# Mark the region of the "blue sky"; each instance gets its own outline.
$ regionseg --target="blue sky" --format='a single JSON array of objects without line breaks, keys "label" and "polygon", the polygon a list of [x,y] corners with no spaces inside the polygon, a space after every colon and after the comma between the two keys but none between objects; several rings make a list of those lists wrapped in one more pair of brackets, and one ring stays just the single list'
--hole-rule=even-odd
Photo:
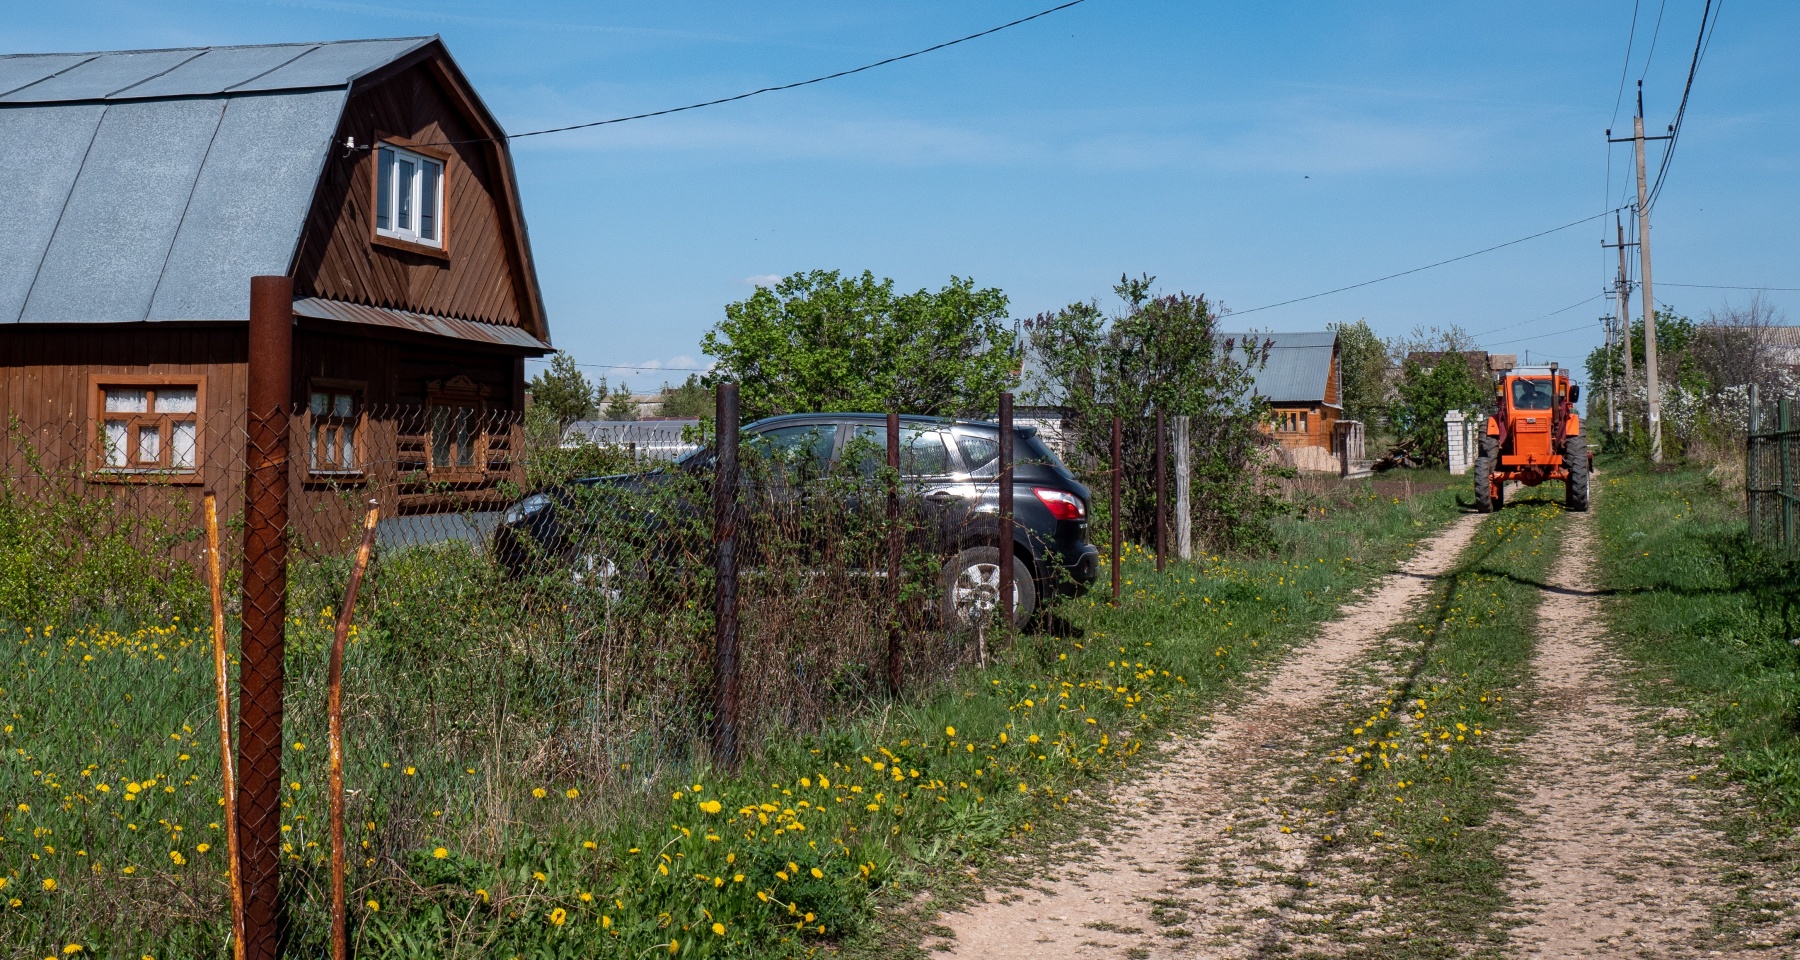
[{"label": "blue sky", "polygon": [[[1633,81],[1643,75],[1649,128],[1660,132],[1677,106],[1704,0],[1642,0],[1623,102],[1614,118],[1634,1],[1217,3],[1092,0],[1014,30],[855,77],[685,114],[517,142],[514,156],[556,343],[585,364],[664,368],[700,367],[699,337],[760,279],[812,268],[869,269],[908,288],[941,285],[953,273],[1005,290],[1019,318],[1084,298],[1107,300],[1120,273],[1151,272],[1165,289],[1204,293],[1239,311],[1342,286],[1490,246],[1600,212],[1624,195],[1629,149],[1606,150],[1602,129],[1629,130]],[[506,129],[516,132],[667,107],[831,72],[983,29],[1051,5],[1049,0],[623,3],[299,0],[131,3],[8,4],[4,46],[13,53],[440,34]],[[1729,0],[1696,83],[1679,152],[1652,226],[1657,298],[1693,316],[1752,294],[1673,284],[1800,286],[1800,243],[1792,227],[1800,130],[1800,4]],[[1604,298],[1546,317],[1603,290],[1616,268],[1598,221],[1464,262],[1304,303],[1247,314],[1232,325],[1292,331],[1363,317],[1384,335],[1456,322],[1494,350],[1576,362],[1599,340]],[[679,368],[603,370],[641,390],[686,376]],[[1773,292],[1766,299],[1800,319],[1800,293]]]}]

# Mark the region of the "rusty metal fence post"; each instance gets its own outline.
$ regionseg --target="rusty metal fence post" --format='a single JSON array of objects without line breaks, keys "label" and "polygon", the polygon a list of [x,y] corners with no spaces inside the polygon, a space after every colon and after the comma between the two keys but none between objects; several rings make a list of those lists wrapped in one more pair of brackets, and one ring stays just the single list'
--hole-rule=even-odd
[{"label": "rusty metal fence post", "polygon": [[280,276],[252,277],[247,362],[248,395],[247,460],[239,685],[238,800],[240,871],[245,914],[244,955],[248,960],[274,960],[278,955],[280,808],[287,560],[288,438],[291,400],[293,319],[291,279]]},{"label": "rusty metal fence post", "polygon": [[888,412],[887,416],[886,457],[888,470],[886,506],[887,518],[887,597],[889,618],[886,655],[886,668],[888,688],[891,695],[898,696],[902,683],[900,587],[902,552],[899,510],[900,428],[898,412]]},{"label": "rusty metal fence post", "polygon": [[1010,639],[1013,633],[1016,602],[1013,563],[1014,556],[1013,421],[1013,395],[1009,392],[1001,392],[999,397],[998,504],[998,587],[1001,617],[1005,635]]},{"label": "rusty metal fence post", "polygon": [[1164,572],[1166,552],[1166,434],[1165,413],[1159,406],[1155,414],[1155,445],[1154,449],[1155,471],[1155,536],[1156,568],[1158,573]]},{"label": "rusty metal fence post", "polygon": [[1116,606],[1119,602],[1121,594],[1121,520],[1123,508],[1121,492],[1122,482],[1122,421],[1116,415],[1112,418],[1111,429],[1110,504],[1111,519],[1110,524],[1111,587],[1112,603]]},{"label": "rusty metal fence post", "polygon": [[715,762],[725,770],[736,770],[739,759],[739,705],[740,683],[738,636],[738,596],[737,541],[739,461],[739,391],[738,384],[729,382],[718,385],[716,403],[716,452],[713,494],[715,565],[715,682],[713,705],[713,749]]}]

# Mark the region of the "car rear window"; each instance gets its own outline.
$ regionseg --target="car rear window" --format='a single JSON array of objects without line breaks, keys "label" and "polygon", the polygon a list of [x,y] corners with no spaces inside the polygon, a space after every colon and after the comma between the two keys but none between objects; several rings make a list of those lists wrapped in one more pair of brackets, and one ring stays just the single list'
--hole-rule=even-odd
[{"label": "car rear window", "polygon": [[[968,470],[973,476],[992,476],[996,474],[999,448],[997,431],[992,435],[959,431],[956,435],[956,442]],[[1015,428],[1014,463],[1044,464],[1066,479],[1075,480],[1074,476],[1053,449],[1044,443],[1036,430],[1028,428]]]}]

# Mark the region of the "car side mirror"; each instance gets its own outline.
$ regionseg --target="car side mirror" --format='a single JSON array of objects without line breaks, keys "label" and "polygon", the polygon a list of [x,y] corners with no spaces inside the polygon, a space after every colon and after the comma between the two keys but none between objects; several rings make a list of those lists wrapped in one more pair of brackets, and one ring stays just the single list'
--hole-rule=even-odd
[{"label": "car side mirror", "polygon": [[1577,385],[1571,385],[1569,393],[1569,402],[1572,404],[1579,402],[1580,392],[1580,387]]}]

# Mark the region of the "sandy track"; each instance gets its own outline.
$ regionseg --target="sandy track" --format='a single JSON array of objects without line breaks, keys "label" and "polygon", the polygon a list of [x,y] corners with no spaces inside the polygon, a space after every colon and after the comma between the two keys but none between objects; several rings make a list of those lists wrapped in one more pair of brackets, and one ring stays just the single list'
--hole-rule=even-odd
[{"label": "sandy track", "polygon": [[1559,559],[1552,570],[1538,617],[1538,643],[1533,662],[1539,730],[1521,745],[1519,835],[1504,851],[1524,880],[1513,891],[1526,924],[1512,933],[1513,955],[1525,957],[1647,957],[1720,956],[1716,948],[1702,949],[1696,939],[1710,924],[1712,907],[1730,896],[1722,875],[1730,866],[1716,855],[1726,841],[1707,826],[1709,798],[1650,732],[1655,718],[1624,698],[1617,679],[1625,672],[1601,644],[1600,598],[1594,591],[1594,522],[1591,514],[1569,514]]},{"label": "sandy track", "polygon": [[[1242,773],[1269,740],[1281,738],[1320,709],[1357,661],[1430,590],[1434,578],[1451,569],[1476,531],[1480,518],[1471,514],[1424,544],[1415,558],[1285,657],[1261,691],[1239,706],[1220,712],[1203,735],[1173,738],[1165,748],[1166,762],[1139,782],[1120,789],[1110,801],[1119,812],[1120,826],[1096,852],[1009,894],[991,890],[987,900],[941,920],[953,935],[925,945],[950,956],[1002,960],[1051,956],[1072,958],[1172,956],[1185,951],[1183,943],[1156,937],[1157,927],[1167,925],[1157,912],[1186,901],[1183,889],[1193,877],[1186,869],[1200,820],[1234,800],[1242,787]],[[1255,930],[1268,905],[1243,904],[1246,933]]]}]

